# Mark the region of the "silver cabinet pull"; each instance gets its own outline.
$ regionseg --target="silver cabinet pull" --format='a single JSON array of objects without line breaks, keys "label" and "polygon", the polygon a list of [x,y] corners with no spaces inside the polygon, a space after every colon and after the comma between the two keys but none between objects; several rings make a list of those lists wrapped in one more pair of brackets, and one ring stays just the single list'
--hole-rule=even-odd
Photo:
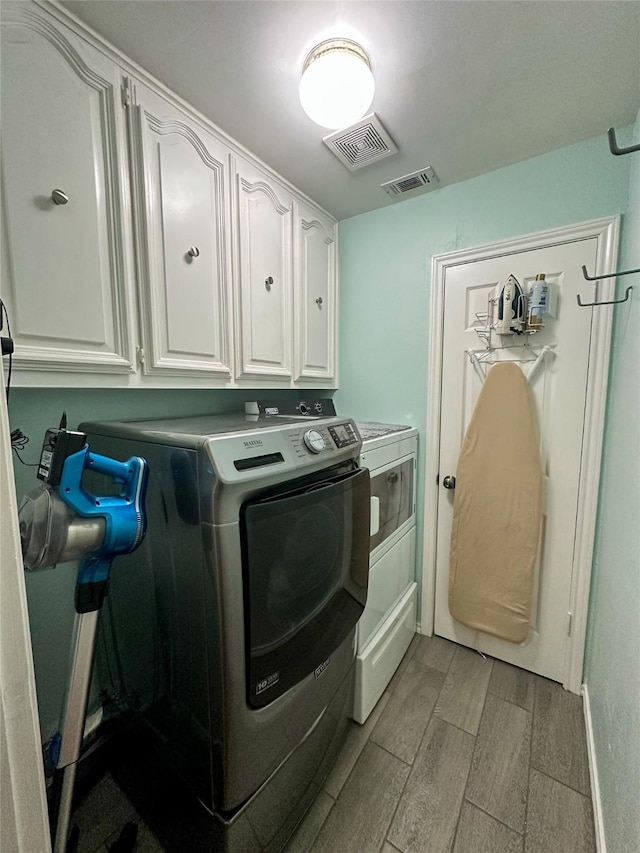
[{"label": "silver cabinet pull", "polygon": [[270,276],[265,279],[265,284],[267,291],[270,291],[273,283],[273,278],[274,277]]},{"label": "silver cabinet pull", "polygon": [[321,307],[323,303],[323,301],[322,297],[318,297],[315,301],[318,306]]},{"label": "silver cabinet pull", "polygon": [[54,189],[51,194],[51,198],[55,205],[64,205],[68,203],[69,199],[67,194],[63,191],[59,189]]},{"label": "silver cabinet pull", "polygon": [[190,247],[187,253],[188,257],[193,258],[197,258],[200,254],[200,250],[195,246],[191,246],[193,247]]}]

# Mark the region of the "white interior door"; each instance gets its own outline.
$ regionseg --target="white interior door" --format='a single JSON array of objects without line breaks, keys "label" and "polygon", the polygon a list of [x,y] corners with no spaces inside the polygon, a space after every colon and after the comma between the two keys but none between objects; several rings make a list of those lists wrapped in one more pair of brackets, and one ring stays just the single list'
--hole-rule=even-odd
[{"label": "white interior door", "polygon": [[[447,266],[444,283],[439,473],[434,633],[558,681],[565,681],[568,645],[572,624],[572,594],[576,553],[577,521],[584,509],[580,491],[585,479],[585,421],[591,401],[589,389],[593,328],[593,310],[577,306],[576,295],[591,292],[581,273],[581,264],[594,271],[598,258],[598,239],[594,237]],[[453,618],[448,608],[449,558],[454,491],[443,488],[445,475],[455,474],[458,455],[482,382],[465,351],[481,351],[485,345],[475,330],[486,324],[476,316],[484,314],[495,287],[513,273],[526,292],[537,273],[544,273],[557,294],[557,318],[549,319],[544,329],[531,336],[493,336],[489,362],[517,359],[526,375],[544,344],[554,348],[530,384],[540,432],[540,449],[545,479],[545,497],[535,580],[531,630],[526,641],[518,645],[470,629]]]}]

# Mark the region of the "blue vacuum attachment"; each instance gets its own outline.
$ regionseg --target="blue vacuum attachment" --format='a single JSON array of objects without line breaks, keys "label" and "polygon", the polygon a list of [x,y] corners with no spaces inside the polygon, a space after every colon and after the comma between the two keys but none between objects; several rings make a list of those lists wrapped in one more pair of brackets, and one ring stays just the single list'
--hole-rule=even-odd
[{"label": "blue vacuum attachment", "polygon": [[[84,519],[105,518],[103,541],[97,549],[81,558],[78,571],[76,593],[76,609],[78,613],[89,612],[101,606],[112,563],[116,556],[130,553],[138,547],[146,532],[146,516],[144,510],[144,502],[148,477],[148,465],[142,457],[131,457],[125,463],[91,452],[87,444],[82,449],[66,458],[57,490],[60,497],[77,515]],[[89,470],[110,477],[113,482],[122,486],[120,495],[93,495],[84,488],[82,482],[84,473]]]}]

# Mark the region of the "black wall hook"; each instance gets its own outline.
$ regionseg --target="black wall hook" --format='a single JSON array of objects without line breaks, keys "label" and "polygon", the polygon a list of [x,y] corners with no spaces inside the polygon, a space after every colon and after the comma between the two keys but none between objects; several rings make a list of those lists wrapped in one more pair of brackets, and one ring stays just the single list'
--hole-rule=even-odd
[{"label": "black wall hook", "polygon": [[626,148],[619,148],[616,141],[615,129],[611,127],[607,130],[610,152],[614,155],[619,156],[635,152],[640,151],[640,144],[633,145]]},{"label": "black wall hook", "polygon": [[579,294],[576,296],[577,302],[580,307],[590,307],[603,305],[616,304],[620,304],[625,302],[629,300],[633,288],[634,287],[630,286],[626,289],[624,298],[620,299],[597,302],[584,303],[582,302]]},{"label": "black wall hook", "polygon": [[592,276],[588,274],[586,266],[582,264],[583,277],[588,281],[597,281],[602,279],[615,277],[627,275],[636,273],[640,273],[640,268],[623,271],[619,271],[608,274]]}]

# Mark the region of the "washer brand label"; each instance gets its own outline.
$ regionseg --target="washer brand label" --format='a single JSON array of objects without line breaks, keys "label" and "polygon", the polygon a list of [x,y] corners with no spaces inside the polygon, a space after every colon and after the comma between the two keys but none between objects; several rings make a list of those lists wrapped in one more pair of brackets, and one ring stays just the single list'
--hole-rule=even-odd
[{"label": "washer brand label", "polygon": [[280,678],[280,673],[277,671],[268,676],[268,677],[258,682],[255,689],[256,694],[260,694],[278,682]]},{"label": "washer brand label", "polygon": [[319,678],[324,672],[330,663],[330,656],[322,663],[316,668],[314,672],[315,678]]},{"label": "washer brand label", "polygon": [[273,406],[271,407],[266,407],[265,410],[265,414],[270,415],[278,415],[279,411],[278,407]]},{"label": "washer brand label", "polygon": [[263,441],[260,439],[254,439],[252,440],[246,440],[243,442],[245,447],[248,448],[259,447],[263,446]]}]

